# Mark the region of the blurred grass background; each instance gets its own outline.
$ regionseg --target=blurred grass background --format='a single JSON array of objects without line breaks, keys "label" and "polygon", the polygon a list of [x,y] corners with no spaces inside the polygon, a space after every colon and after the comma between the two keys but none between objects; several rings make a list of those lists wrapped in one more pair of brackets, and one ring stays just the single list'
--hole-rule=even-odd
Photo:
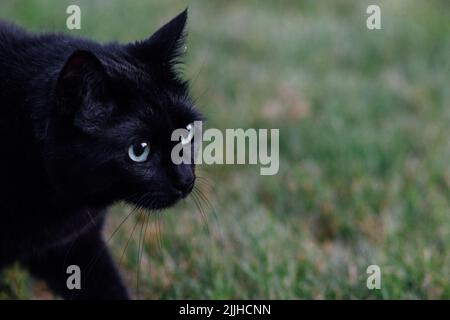
[{"label": "blurred grass background", "polygon": [[[16,0],[0,2],[0,18],[14,21],[34,31],[50,30],[91,37],[100,41],[132,41],[145,38],[188,5],[190,10],[186,77],[192,80],[193,96],[199,98],[198,105],[208,118],[207,127],[230,128],[280,128],[280,173],[275,176],[259,176],[259,168],[252,166],[220,166],[199,168],[210,184],[198,184],[214,207],[214,214],[205,205],[206,221],[191,200],[159,215],[151,215],[140,264],[138,257],[141,220],[137,214],[127,221],[110,241],[110,246],[133,293],[143,299],[218,298],[377,298],[450,298],[450,142],[450,3],[446,1],[399,0],[395,1],[170,1],[84,1]],[[45,299],[53,297],[43,285],[17,266],[0,274],[0,298]],[[66,6],[79,3],[82,10],[82,31],[69,31],[65,29]],[[366,9],[369,4],[379,4],[382,10],[382,31],[369,31],[366,27]],[[380,265],[382,273],[382,289],[370,291],[366,286],[366,267],[372,264]],[[112,209],[105,236],[109,237],[131,209],[119,204]],[[138,226],[127,244],[136,222]]]}]

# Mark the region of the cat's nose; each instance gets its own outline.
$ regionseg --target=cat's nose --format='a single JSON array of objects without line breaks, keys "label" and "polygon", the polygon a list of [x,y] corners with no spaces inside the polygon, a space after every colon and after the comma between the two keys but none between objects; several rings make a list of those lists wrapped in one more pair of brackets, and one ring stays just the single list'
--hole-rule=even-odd
[{"label": "cat's nose", "polygon": [[193,188],[195,181],[194,177],[189,177],[191,178],[183,179],[181,180],[176,183],[175,186],[178,190],[182,192],[183,196],[185,196],[191,192]]},{"label": "cat's nose", "polygon": [[190,165],[181,164],[174,167],[173,176],[173,184],[176,189],[181,192],[183,197],[187,196],[192,190],[194,185],[195,179],[195,175],[193,170]]}]

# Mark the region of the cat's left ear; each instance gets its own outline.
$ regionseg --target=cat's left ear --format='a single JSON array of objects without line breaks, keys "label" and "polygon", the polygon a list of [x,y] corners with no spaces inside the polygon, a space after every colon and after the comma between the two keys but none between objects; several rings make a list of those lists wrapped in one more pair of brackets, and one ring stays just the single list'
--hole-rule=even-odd
[{"label": "cat's left ear", "polygon": [[58,101],[58,112],[63,115],[72,116],[76,113],[81,112],[87,112],[85,109],[95,105],[95,102],[101,101],[103,97],[108,95],[107,82],[108,84],[108,78],[104,68],[100,61],[92,52],[84,50],[77,50],[69,57],[59,74],[56,86],[56,93]]},{"label": "cat's left ear", "polygon": [[184,46],[186,33],[185,31],[188,13],[187,7],[185,10],[162,27],[146,40],[128,45],[128,49],[130,53],[141,61],[154,67],[160,66],[171,69],[174,65],[178,63],[180,58],[184,52]]}]

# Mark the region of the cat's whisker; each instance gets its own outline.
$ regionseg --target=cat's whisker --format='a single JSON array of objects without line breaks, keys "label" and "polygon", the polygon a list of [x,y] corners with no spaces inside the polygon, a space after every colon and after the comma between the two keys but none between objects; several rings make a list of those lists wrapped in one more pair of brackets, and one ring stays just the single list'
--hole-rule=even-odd
[{"label": "cat's whisker", "polygon": [[145,246],[147,235],[148,225],[149,227],[150,214],[148,214],[147,217],[146,226],[145,228],[143,241],[144,241],[143,253],[145,252],[144,249],[145,251]]},{"label": "cat's whisker", "polygon": [[[217,225],[220,226],[218,219],[217,213],[215,208],[211,202],[201,189],[202,188],[195,188],[199,194],[206,203],[209,209],[210,209],[214,219]],[[213,192],[214,194],[215,190],[213,185],[209,191]],[[203,177],[201,178],[208,179],[204,177]]]},{"label": "cat's whisker", "polygon": [[193,77],[189,79],[191,80],[189,82],[191,85],[191,87],[194,87],[199,76],[203,70],[206,63],[206,59],[204,57],[203,60],[198,69],[195,73]]},{"label": "cat's whisker", "polygon": [[207,87],[203,89],[200,93],[201,94],[196,95],[192,100],[192,101],[194,105],[198,103],[202,97],[203,98],[210,90],[211,89]]},{"label": "cat's whisker", "polygon": [[207,187],[208,189],[212,190],[214,189],[214,185],[208,180],[202,177],[198,176],[197,177],[197,183],[201,184],[203,186]]},{"label": "cat's whisker", "polygon": [[205,213],[200,200],[197,193],[196,189],[194,188],[191,194],[192,194],[192,198],[201,216],[203,224],[204,224],[207,231],[210,236],[210,230],[208,221],[207,216]]},{"label": "cat's whisker", "polygon": [[[213,188],[214,188],[214,181],[206,175],[206,172],[199,169],[197,169],[196,176],[198,180],[199,181],[203,182]],[[205,173],[205,175],[202,174]]]},{"label": "cat's whisker", "polygon": [[160,214],[158,211],[156,214],[157,238],[159,252],[162,254],[162,246],[163,248],[162,241],[162,233],[161,229]]},{"label": "cat's whisker", "polygon": [[206,182],[211,185],[213,185],[213,182],[209,177],[201,175],[197,175],[197,177],[201,180]]},{"label": "cat's whisker", "polygon": [[113,232],[110,236],[105,242],[102,247],[99,251],[89,262],[86,267],[87,273],[86,279],[89,275],[93,267],[100,257],[102,253],[106,250],[108,244],[111,240],[117,233],[119,230],[128,219],[136,210],[138,208],[134,207],[127,215]]},{"label": "cat's whisker", "polygon": [[[203,98],[209,91],[210,89],[211,88],[205,85],[204,84],[203,89],[199,94],[192,98],[192,102],[194,105],[198,103],[202,97]],[[194,77],[191,78],[189,82],[190,82],[191,87],[193,88],[203,69],[205,65],[205,59],[200,66]]]},{"label": "cat's whisker", "polygon": [[[122,252],[119,262],[119,267],[123,266],[122,265],[122,263],[125,253],[127,250],[131,239],[139,222],[139,219],[136,219],[136,221],[134,225],[130,235],[127,240],[126,244]],[[138,212],[139,216],[138,216],[139,218],[142,214],[142,212],[140,209]]]},{"label": "cat's whisker", "polygon": [[[152,214],[155,215],[155,226],[156,236],[158,244],[158,249],[160,252],[161,254],[162,250],[162,242],[160,224],[160,211],[151,211]],[[148,204],[149,207],[153,207],[156,203],[156,199],[149,198],[150,202]]]},{"label": "cat's whisker", "polygon": [[95,221],[91,214],[89,209],[86,209],[87,214],[90,219],[90,223],[91,222],[94,227],[95,225]]},{"label": "cat's whisker", "polygon": [[206,204],[208,207],[211,213],[215,223],[214,225],[218,228],[219,232],[220,230],[219,234],[222,238],[223,235],[222,234],[221,227],[217,213],[215,208],[211,202],[208,198],[203,192],[200,188],[194,188],[198,191],[196,191]]},{"label": "cat's whisker", "polygon": [[[141,261],[144,248],[145,235],[148,223],[148,217],[149,215],[144,212],[144,220],[142,223],[139,237],[138,248],[138,256],[137,266],[136,287],[136,295],[139,300],[139,287],[140,277]],[[145,228],[145,232],[144,234],[144,230]]]},{"label": "cat's whisker", "polygon": [[196,194],[197,192],[198,197],[206,204],[207,208],[214,212],[214,210],[213,206],[209,200],[200,188],[196,187],[195,189],[194,187]]},{"label": "cat's whisker", "polygon": [[[91,225],[92,221],[90,219],[81,229],[81,231],[77,233],[76,237],[73,239],[67,251],[66,251],[64,259],[61,268],[62,266],[62,272],[65,272],[66,270],[66,263],[71,251],[80,237],[83,233],[84,230]],[[127,218],[128,217],[124,218],[127,219]]]}]

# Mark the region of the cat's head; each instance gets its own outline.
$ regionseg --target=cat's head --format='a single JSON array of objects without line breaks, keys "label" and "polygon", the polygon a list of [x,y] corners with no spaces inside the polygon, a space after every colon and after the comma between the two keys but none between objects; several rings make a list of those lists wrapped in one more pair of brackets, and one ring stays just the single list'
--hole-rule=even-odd
[{"label": "cat's head", "polygon": [[187,11],[185,11],[157,31],[147,40],[126,45],[113,44],[96,49],[76,50],[65,63],[59,74],[56,86],[57,107],[54,117],[54,138],[48,151],[51,161],[50,170],[52,178],[66,189],[93,204],[103,205],[115,200],[124,200],[149,209],[161,209],[169,206],[190,194],[195,182],[194,164],[174,164],[171,159],[172,148],[179,141],[171,141],[171,134],[175,129],[184,128],[201,118],[189,96],[187,83],[178,77],[176,67],[183,51]]}]

